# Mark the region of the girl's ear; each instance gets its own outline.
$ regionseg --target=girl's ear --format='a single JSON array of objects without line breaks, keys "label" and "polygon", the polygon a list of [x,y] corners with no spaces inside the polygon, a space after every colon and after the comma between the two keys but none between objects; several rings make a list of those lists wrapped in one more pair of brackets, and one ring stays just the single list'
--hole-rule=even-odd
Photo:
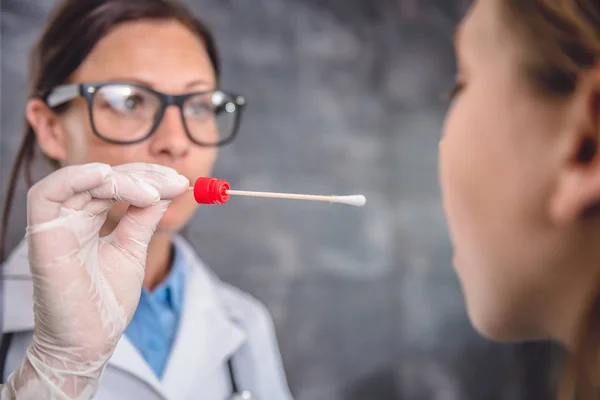
[{"label": "girl's ear", "polygon": [[572,111],[569,132],[566,141],[568,159],[565,159],[559,174],[557,188],[551,206],[551,214],[556,221],[567,224],[592,212],[596,213],[600,208],[600,66],[583,75],[578,88],[572,97]]}]

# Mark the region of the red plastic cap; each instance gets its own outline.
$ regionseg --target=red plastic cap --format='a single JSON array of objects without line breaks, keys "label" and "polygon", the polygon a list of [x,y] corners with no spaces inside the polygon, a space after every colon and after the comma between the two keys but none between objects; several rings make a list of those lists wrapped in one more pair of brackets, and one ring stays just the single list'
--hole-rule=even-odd
[{"label": "red plastic cap", "polygon": [[209,177],[199,177],[194,184],[194,197],[196,202],[202,204],[223,204],[227,202],[230,196],[226,191],[230,189],[229,183],[227,181]]}]

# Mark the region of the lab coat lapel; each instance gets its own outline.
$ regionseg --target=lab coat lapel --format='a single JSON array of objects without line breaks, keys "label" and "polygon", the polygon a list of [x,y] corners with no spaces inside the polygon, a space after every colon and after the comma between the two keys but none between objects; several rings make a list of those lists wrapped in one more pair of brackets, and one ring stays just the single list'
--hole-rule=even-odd
[{"label": "lab coat lapel", "polygon": [[143,381],[149,385],[164,397],[167,398],[161,384],[154,373],[145,361],[142,356],[128,338],[124,334],[119,341],[111,358],[108,363],[108,367],[115,367],[128,373]]},{"label": "lab coat lapel", "polygon": [[245,340],[245,333],[233,323],[228,313],[222,304],[216,290],[216,279],[188,247],[186,243],[176,242],[186,258],[186,283],[183,307],[178,331],[162,382],[163,388],[168,397],[174,399],[182,399],[187,398],[197,390],[198,381],[203,379],[225,364],[227,360]]}]

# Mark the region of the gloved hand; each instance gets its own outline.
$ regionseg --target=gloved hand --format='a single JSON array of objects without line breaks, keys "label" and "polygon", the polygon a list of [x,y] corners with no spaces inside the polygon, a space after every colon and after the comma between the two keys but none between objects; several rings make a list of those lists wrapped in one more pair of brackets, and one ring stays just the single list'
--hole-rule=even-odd
[{"label": "gloved hand", "polygon": [[[35,328],[33,342],[21,366],[10,375],[2,393],[2,399],[92,399],[96,391],[100,376],[138,305],[145,269],[147,246],[170,200],[186,191],[190,182],[170,168],[150,164],[136,163],[113,167],[103,164],[90,164],[65,167],[47,176],[29,190],[27,210],[28,224],[26,233],[34,292],[34,310]],[[117,227],[110,235],[100,238],[99,232],[114,201],[122,201],[132,204]]]}]

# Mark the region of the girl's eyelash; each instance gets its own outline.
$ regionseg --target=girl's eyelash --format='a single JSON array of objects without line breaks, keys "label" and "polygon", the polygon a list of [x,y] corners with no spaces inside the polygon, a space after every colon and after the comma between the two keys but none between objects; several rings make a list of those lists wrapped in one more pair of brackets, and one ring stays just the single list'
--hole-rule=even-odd
[{"label": "girl's eyelash", "polygon": [[445,93],[444,96],[447,100],[453,100],[460,92],[464,87],[464,85],[462,82],[458,81],[453,88]]}]

